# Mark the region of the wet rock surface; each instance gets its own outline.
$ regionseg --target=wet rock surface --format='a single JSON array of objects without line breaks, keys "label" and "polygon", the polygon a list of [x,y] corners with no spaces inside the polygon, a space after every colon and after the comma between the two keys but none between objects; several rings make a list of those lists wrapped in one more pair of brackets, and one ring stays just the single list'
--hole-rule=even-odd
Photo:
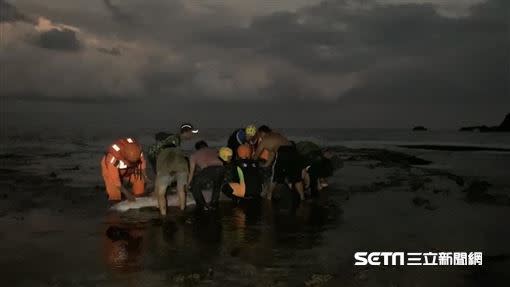
[{"label": "wet rock surface", "polygon": [[471,203],[481,203],[497,205],[510,205],[510,197],[505,194],[492,194],[488,191],[492,185],[488,182],[483,180],[473,180],[467,188],[462,191],[466,193],[465,200]]},{"label": "wet rock surface", "polygon": [[[125,214],[108,214],[102,185],[95,183],[86,187],[72,187],[66,179],[66,171],[80,175],[88,170],[73,163],[52,166],[42,174],[20,171],[8,163],[0,175],[0,219],[3,227],[1,239],[11,248],[4,252],[0,267],[9,267],[7,278],[17,286],[125,286],[131,284],[143,286],[415,286],[417,282],[425,282],[423,286],[439,286],[445,282],[457,286],[473,286],[487,282],[496,284],[509,277],[500,271],[509,266],[508,249],[499,240],[507,239],[501,219],[507,212],[501,187],[489,180],[460,175],[433,167],[427,159],[398,152],[373,149],[338,148],[334,150],[345,165],[330,179],[330,186],[322,192],[320,198],[299,203],[295,209],[285,200],[296,197],[288,190],[277,195],[272,203],[264,201],[257,208],[224,204],[217,211],[200,215],[171,209],[169,217],[162,220],[154,209],[129,212]],[[487,269],[455,270],[439,272],[406,268],[361,268],[353,265],[353,253],[362,250],[448,250],[454,247],[465,250],[478,248],[487,252]],[[8,162],[35,161],[10,155],[4,160]],[[56,153],[54,158],[61,159],[63,153]]]},{"label": "wet rock surface", "polygon": [[422,126],[417,126],[413,128],[413,131],[428,131],[428,129],[426,127]]}]

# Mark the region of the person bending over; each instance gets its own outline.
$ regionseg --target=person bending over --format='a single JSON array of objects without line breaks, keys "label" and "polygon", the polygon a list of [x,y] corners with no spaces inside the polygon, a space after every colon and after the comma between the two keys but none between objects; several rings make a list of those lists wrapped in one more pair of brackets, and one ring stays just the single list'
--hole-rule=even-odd
[{"label": "person bending over", "polygon": [[272,165],[271,181],[269,187],[267,196],[269,200],[272,198],[272,194],[277,184],[289,184],[299,195],[301,200],[305,200],[304,193],[304,188],[302,180],[302,161],[294,145],[284,136],[279,133],[272,131],[268,126],[260,126],[257,132],[257,136],[258,140],[257,147],[254,158],[259,159],[263,153],[267,153],[267,158],[261,166],[266,167]]},{"label": "person bending over", "polygon": [[[197,209],[209,209],[212,207],[216,207],[218,203],[222,181],[224,176],[224,170],[223,163],[219,157],[218,150],[209,147],[205,141],[200,141],[195,144],[196,151],[190,156],[190,171],[188,179],[188,185],[190,186],[191,192],[195,200]],[[206,203],[202,193],[202,190],[208,186],[211,186],[213,191],[210,203]]]}]

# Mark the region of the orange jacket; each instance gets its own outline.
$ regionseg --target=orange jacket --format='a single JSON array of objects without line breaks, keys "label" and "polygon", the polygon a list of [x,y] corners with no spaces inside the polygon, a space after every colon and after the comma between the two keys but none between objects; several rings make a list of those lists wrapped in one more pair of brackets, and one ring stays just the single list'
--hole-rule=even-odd
[{"label": "orange jacket", "polygon": [[120,188],[123,180],[127,180],[131,182],[133,186],[133,194],[138,195],[142,195],[144,192],[144,177],[146,166],[146,162],[142,152],[140,155],[140,160],[137,164],[132,164],[122,158],[121,151],[127,144],[137,143],[133,139],[129,138],[124,139],[119,139],[108,148],[108,150],[101,160],[101,164],[102,174],[108,195],[110,200],[121,200]]}]

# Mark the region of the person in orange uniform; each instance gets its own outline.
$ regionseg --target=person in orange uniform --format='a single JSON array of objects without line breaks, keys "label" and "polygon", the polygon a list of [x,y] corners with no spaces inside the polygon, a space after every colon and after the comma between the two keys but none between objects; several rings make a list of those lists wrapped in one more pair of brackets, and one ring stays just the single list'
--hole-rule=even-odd
[{"label": "person in orange uniform", "polygon": [[[121,201],[122,195],[129,200],[134,201],[135,197],[143,195],[145,191],[145,183],[147,178],[146,173],[146,162],[143,155],[141,147],[133,138],[123,138],[118,140],[110,146],[101,160],[101,169],[109,201]],[[132,189],[132,193],[128,192],[125,185],[130,184]]]}]

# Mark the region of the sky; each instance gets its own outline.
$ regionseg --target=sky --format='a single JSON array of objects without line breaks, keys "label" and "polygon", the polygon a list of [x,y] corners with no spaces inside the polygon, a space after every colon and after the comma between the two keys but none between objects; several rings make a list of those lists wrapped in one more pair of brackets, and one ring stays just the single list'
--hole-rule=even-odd
[{"label": "sky", "polygon": [[498,124],[510,110],[510,1],[504,0],[245,0],[44,0],[0,0],[0,91],[3,119],[12,125],[33,123],[32,117],[50,120],[53,124],[138,123],[142,126],[164,126],[187,120],[208,127],[232,127],[253,122],[283,127],[404,128],[420,125],[436,128],[450,128],[474,124]]}]

